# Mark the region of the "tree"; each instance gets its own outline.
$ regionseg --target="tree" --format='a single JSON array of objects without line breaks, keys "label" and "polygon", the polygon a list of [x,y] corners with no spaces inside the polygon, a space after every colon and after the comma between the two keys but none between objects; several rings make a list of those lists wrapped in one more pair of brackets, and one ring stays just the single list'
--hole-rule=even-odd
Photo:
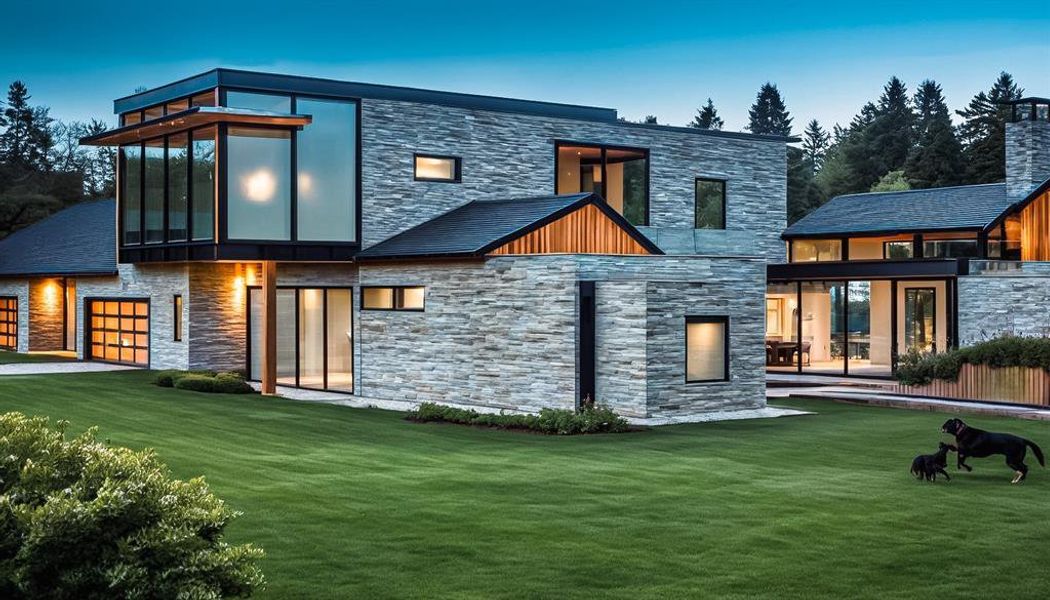
[{"label": "tree", "polygon": [[899,170],[889,172],[871,187],[870,192],[877,192],[904,191],[911,189],[911,187],[904,175],[903,171]]},{"label": "tree", "polygon": [[963,154],[967,169],[965,181],[972,184],[1001,182],[1005,179],[1005,130],[1006,110],[1000,103],[1020,99],[1024,90],[1018,87],[1010,74],[1004,71],[998,77],[989,92],[980,92],[972,99],[966,109],[958,110],[957,114],[966,120],[958,127],[959,137],[963,145]]},{"label": "tree", "polygon": [[648,124],[658,124],[657,121],[657,117],[654,115],[646,115],[644,118],[643,123]]},{"label": "tree", "polygon": [[791,224],[821,205],[823,196],[819,184],[815,181],[812,165],[806,155],[804,150],[789,146],[787,150],[787,222]]},{"label": "tree", "polygon": [[51,120],[46,108],[34,108],[28,103],[31,97],[24,83],[16,80],[9,86],[7,105],[4,111],[5,129],[0,135],[0,159],[14,178],[35,170],[50,170],[48,156],[52,143],[50,132],[48,126]]},{"label": "tree", "polygon": [[925,80],[920,85],[914,97],[914,104],[916,116],[915,131],[915,145],[910,153],[904,169],[906,177],[911,186],[917,188],[941,187],[955,185],[963,180],[965,167],[963,162],[962,147],[955,135],[948,108],[944,99],[941,87],[934,80]]},{"label": "tree", "polygon": [[239,515],[211,493],[203,479],[175,480],[151,450],[135,451],[98,442],[94,429],[67,441],[64,421],[52,428],[47,419],[8,412],[0,419],[0,519],[0,598],[213,598],[250,595],[264,583],[256,563],[263,551],[249,544],[232,546],[223,541],[223,531]]},{"label": "tree", "polygon": [[816,119],[812,119],[807,125],[803,135],[802,148],[805,158],[809,163],[812,172],[816,172],[820,170],[827,152],[830,145],[831,135],[824,130]]},{"label": "tree", "polygon": [[769,134],[785,136],[791,135],[791,126],[792,120],[781,95],[775,84],[768,82],[762,85],[756,97],[755,103],[749,108],[749,121],[748,130],[756,134]]},{"label": "tree", "polygon": [[721,130],[724,125],[723,119],[719,117],[713,103],[712,99],[708,97],[706,104],[697,109],[697,113],[691,122],[687,124],[690,127],[702,129],[706,129]]}]

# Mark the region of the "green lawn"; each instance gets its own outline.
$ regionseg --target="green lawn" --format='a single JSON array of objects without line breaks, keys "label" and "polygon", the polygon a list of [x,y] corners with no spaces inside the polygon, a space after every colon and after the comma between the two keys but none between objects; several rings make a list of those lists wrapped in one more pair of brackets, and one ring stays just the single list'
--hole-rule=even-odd
[{"label": "green lawn", "polygon": [[[641,598],[729,597],[882,598],[1050,597],[1050,521],[1044,512],[1050,497],[1050,472],[1035,466],[1026,485],[1010,486],[1011,471],[998,459],[972,460],[976,471],[936,485],[915,482],[906,472],[915,453],[935,450],[943,414],[793,401],[790,406],[819,411],[817,416],[667,427],[633,434],[562,438],[406,422],[396,413],[239,396],[212,396],[149,386],[146,372],[118,372],[44,377],[0,377],[0,408],[69,419],[75,431],[97,423],[113,444],[156,448],[180,478],[204,473],[215,491],[245,515],[230,528],[231,539],[258,543],[269,553],[262,566],[270,583],[264,597]],[[972,424],[1027,435],[1050,450],[1050,423],[971,417]]]},{"label": "green lawn", "polygon": [[35,354],[21,353],[5,350],[0,350],[0,364],[33,363],[66,361],[71,359],[52,354]]}]

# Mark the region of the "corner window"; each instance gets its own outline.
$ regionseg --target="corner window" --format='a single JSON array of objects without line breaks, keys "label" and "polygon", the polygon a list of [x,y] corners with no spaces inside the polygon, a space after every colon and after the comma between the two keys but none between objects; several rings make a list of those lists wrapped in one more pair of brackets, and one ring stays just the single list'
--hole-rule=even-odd
[{"label": "corner window", "polygon": [[415,154],[414,159],[414,180],[418,181],[459,183],[461,179],[461,157]]},{"label": "corner window", "polygon": [[686,316],[686,383],[729,381],[729,322],[727,316]]},{"label": "corner window", "polygon": [[884,243],[884,251],[883,255],[884,259],[896,259],[896,260],[913,258],[913,242],[909,240],[901,241],[888,241]]},{"label": "corner window", "polygon": [[287,130],[240,127],[229,127],[227,139],[227,220],[228,238],[236,240],[290,240],[291,234],[291,132]]},{"label": "corner window", "polygon": [[421,286],[414,286],[410,287],[362,287],[362,309],[367,310],[412,311],[423,311],[425,303],[425,288]]},{"label": "corner window", "polygon": [[695,229],[726,229],[726,181],[718,179],[699,178],[695,179]]},{"label": "corner window", "polygon": [[649,153],[647,149],[564,143],[558,142],[556,146],[556,171],[555,194],[571,194],[585,192],[594,192],[601,196],[606,203],[634,226],[648,226],[649,180]]},{"label": "corner window", "polygon": [[173,308],[173,328],[174,330],[173,341],[182,341],[183,333],[182,334],[183,326],[183,299],[181,294],[174,295]]}]

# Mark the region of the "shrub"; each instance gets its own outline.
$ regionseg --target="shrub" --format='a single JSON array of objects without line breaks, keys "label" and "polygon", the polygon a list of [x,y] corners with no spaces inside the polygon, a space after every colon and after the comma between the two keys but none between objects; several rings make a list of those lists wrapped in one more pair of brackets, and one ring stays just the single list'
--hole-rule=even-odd
[{"label": "shrub", "polygon": [[1050,338],[1005,335],[965,347],[936,354],[921,354],[913,352],[901,357],[896,374],[899,382],[906,385],[925,385],[934,380],[957,381],[962,364],[985,365],[993,368],[1016,367],[1039,368],[1050,372]]},{"label": "shrub", "polygon": [[256,562],[264,553],[250,544],[231,546],[222,540],[226,526],[239,515],[211,493],[203,479],[175,480],[151,450],[138,452],[97,442],[94,429],[72,439],[66,439],[64,421],[52,427],[46,418],[7,413],[0,417],[0,598],[213,598],[250,595],[264,583]]},{"label": "shrub", "polygon": [[223,372],[211,376],[202,374],[186,374],[176,378],[173,386],[178,389],[209,393],[224,393],[231,394],[254,393],[254,389],[239,374],[230,372]]},{"label": "shrub", "polygon": [[164,370],[156,373],[153,380],[154,385],[162,387],[174,387],[176,381],[181,378],[188,375],[199,375],[213,377],[217,374],[213,371],[203,370],[186,371],[182,370]]},{"label": "shrub", "polygon": [[629,431],[629,423],[611,410],[601,406],[585,408],[577,412],[568,410],[542,409],[539,415],[497,414],[483,414],[473,410],[444,406],[432,403],[422,403],[418,408],[408,414],[407,419],[419,422],[442,422],[503,429],[524,430],[555,435],[568,435],[594,433],[612,433]]}]

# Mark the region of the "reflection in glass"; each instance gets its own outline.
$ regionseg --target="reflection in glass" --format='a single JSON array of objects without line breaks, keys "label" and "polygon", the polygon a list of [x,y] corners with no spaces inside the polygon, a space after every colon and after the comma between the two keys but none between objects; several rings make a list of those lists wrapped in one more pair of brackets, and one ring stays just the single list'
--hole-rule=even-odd
[{"label": "reflection in glass", "polygon": [[165,183],[165,152],[163,139],[145,142],[145,165],[144,194],[146,235],[145,239],[147,243],[164,242],[164,205]]},{"label": "reflection in glass", "polygon": [[800,350],[804,372],[834,374],[843,374],[845,366],[845,284],[841,282],[804,282],[802,286],[802,333]]},{"label": "reflection in glass", "polygon": [[290,240],[290,226],[291,134],[286,130],[230,127],[228,138],[228,236],[232,239],[261,240]]},{"label": "reflection in glass", "polygon": [[695,229],[725,229],[726,225],[725,214],[725,180],[697,179],[695,183],[695,195],[696,199],[695,214]]},{"label": "reflection in glass", "polygon": [[297,112],[312,115],[312,123],[297,134],[297,183],[298,239],[314,241],[354,241],[356,236],[356,111],[356,103],[299,98],[297,102]]},{"label": "reflection in glass", "polygon": [[121,199],[123,232],[123,240],[125,244],[138,244],[142,242],[141,229],[141,146],[136,144],[122,147],[123,165],[121,176]]},{"label": "reflection in glass", "polygon": [[909,288],[904,290],[905,300],[904,322],[905,334],[905,347],[907,351],[924,353],[936,351],[935,315],[936,293],[934,288]]},{"label": "reflection in glass", "polygon": [[207,240],[213,238],[214,224],[215,163],[216,131],[214,127],[193,132],[193,142],[192,153],[193,163],[192,170],[193,240]]},{"label": "reflection in glass", "polygon": [[168,241],[183,241],[187,240],[188,176],[188,135],[184,133],[169,136],[168,141]]},{"label": "reflection in glass", "polygon": [[287,114],[291,112],[291,98],[287,96],[249,92],[227,91],[225,107],[238,108],[274,112]]}]

